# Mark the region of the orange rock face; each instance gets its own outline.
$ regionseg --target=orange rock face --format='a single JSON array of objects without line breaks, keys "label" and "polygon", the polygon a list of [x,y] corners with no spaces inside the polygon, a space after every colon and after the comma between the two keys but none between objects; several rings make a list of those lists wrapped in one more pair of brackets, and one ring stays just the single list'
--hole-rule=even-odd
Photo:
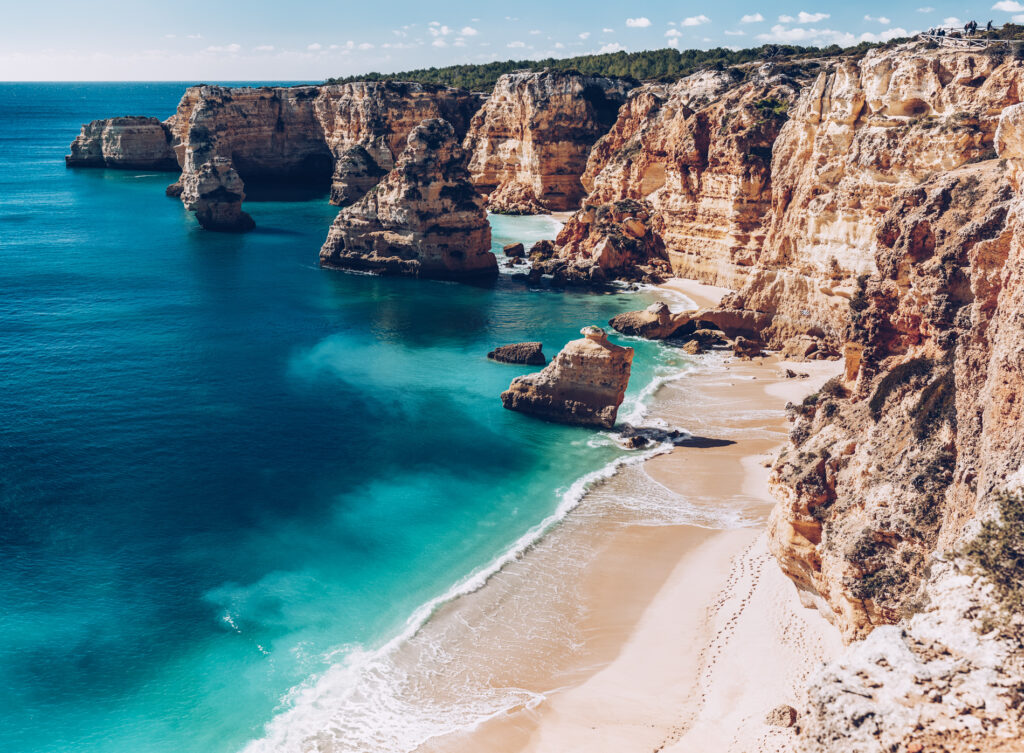
[{"label": "orange rock face", "polygon": [[738,288],[755,259],[764,235],[764,216],[770,206],[772,146],[798,93],[795,82],[766,65],[744,80],[729,72],[701,72],[669,86],[648,84],[633,92],[610,132],[595,146],[582,181],[590,190],[584,209],[626,199],[644,201],[656,221],[652,228],[660,236],[675,274],[718,285]]},{"label": "orange rock face", "polygon": [[610,428],[614,425],[618,408],[622,403],[629,379],[634,350],[609,343],[604,331],[598,327],[587,327],[582,330],[584,338],[569,342],[542,371],[515,378],[501,397],[505,408],[531,414],[552,421]]},{"label": "orange rock face", "polygon": [[169,124],[177,157],[182,168],[182,185],[215,158],[227,159],[237,178],[250,188],[261,184],[279,190],[290,186],[305,190],[331,190],[332,202],[343,205],[355,202],[393,168],[411,130],[426,118],[440,117],[448,120],[461,138],[481,100],[464,90],[407,83],[360,82],[342,85],[244,88],[205,86],[188,88]]},{"label": "orange rock face", "polygon": [[619,80],[555,71],[509,73],[500,78],[482,109],[473,118],[464,146],[471,152],[470,170],[475,186],[489,197],[489,208],[495,212],[519,214],[577,209],[585,193],[580,178],[586,166],[589,149],[613,123],[631,85]]},{"label": "orange rock face", "polygon": [[474,190],[465,167],[466,160],[453,127],[443,119],[429,119],[413,129],[394,169],[356,204],[342,209],[332,226],[320,254],[321,264],[328,267],[371,271],[376,273],[452,279],[491,277],[497,275],[497,262],[490,250],[491,235],[482,199]]},{"label": "orange rock face", "polygon": [[834,348],[842,342],[850,297],[854,295],[858,275],[874,273],[874,236],[900,191],[971,161],[994,157],[993,141],[1001,110],[1018,102],[1022,63],[998,54],[958,52],[943,48],[928,50],[919,42],[888,49],[873,50],[860,60],[835,63],[803,91],[775,143],[772,158],[771,210],[766,217],[764,244],[742,289],[724,305],[774,313],[774,323],[764,338],[778,347],[795,334],[808,333],[825,337]]}]

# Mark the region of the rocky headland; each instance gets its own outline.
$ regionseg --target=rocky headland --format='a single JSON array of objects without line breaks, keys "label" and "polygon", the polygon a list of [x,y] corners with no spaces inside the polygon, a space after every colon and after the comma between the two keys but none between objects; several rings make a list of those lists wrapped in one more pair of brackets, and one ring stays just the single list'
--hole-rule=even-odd
[{"label": "rocky headland", "polygon": [[389,274],[449,279],[485,278],[497,275],[497,260],[490,250],[491,233],[481,197],[474,191],[455,129],[447,121],[435,118],[424,121],[409,133],[406,146],[393,169],[355,204],[342,210],[334,221],[320,253],[321,266]]},{"label": "rocky headland", "polygon": [[504,407],[557,422],[611,428],[614,424],[628,384],[634,350],[609,343],[605,331],[599,327],[589,326],[582,329],[583,338],[569,342],[542,371],[515,378],[501,397]]},{"label": "rocky headland", "polygon": [[82,126],[81,132],[71,145],[70,154],[65,157],[67,167],[103,167],[119,169],[136,169],[166,171],[178,170],[178,163],[172,145],[172,136],[169,126],[153,117],[137,117],[128,116],[96,120]]}]

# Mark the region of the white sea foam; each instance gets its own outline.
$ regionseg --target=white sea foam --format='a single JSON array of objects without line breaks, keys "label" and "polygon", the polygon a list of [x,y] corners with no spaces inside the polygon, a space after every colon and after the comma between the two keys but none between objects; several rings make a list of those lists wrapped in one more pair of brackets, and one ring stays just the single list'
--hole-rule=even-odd
[{"label": "white sea foam", "polygon": [[[264,736],[248,744],[244,753],[287,753],[301,751],[360,753],[405,753],[438,736],[473,728],[514,708],[531,708],[543,701],[545,696],[522,688],[503,686],[461,670],[458,641],[446,641],[423,632],[431,617],[456,600],[476,593],[501,571],[521,561],[551,531],[587,498],[589,514],[609,514],[632,523],[655,525],[684,523],[711,528],[730,528],[750,525],[758,519],[758,511],[741,505],[730,511],[719,505],[696,504],[653,480],[642,467],[648,459],[673,450],[668,441],[645,451],[623,456],[582,477],[562,492],[557,508],[494,560],[451,587],[447,592],[416,609],[397,636],[375,650],[359,646],[342,646],[323,659],[332,666],[292,689],[283,699],[279,712],[264,728]],[[671,429],[667,421],[656,418],[646,419],[651,399],[661,387],[692,372],[696,366],[688,362],[683,368],[663,368],[626,406],[621,421],[646,428]],[[609,433],[597,433],[586,442],[597,446],[615,442]],[[434,693],[438,681],[446,686],[447,696]]]},{"label": "white sea foam", "polygon": [[[266,725],[265,736],[248,744],[244,753],[307,751],[383,752],[396,753],[413,750],[427,740],[462,729],[468,729],[516,706],[534,707],[544,697],[520,688],[475,688],[456,704],[432,705],[417,694],[415,703],[402,694],[411,684],[420,682],[393,660],[396,653],[419,633],[425,624],[442,606],[482,588],[496,573],[521,558],[542,539],[547,532],[579,505],[592,487],[614,476],[622,468],[638,465],[659,454],[670,451],[673,445],[666,443],[639,454],[620,457],[577,480],[562,494],[557,510],[527,532],[505,552],[449,589],[446,593],[422,605],[412,615],[401,632],[381,647],[371,651],[360,646],[342,647],[335,654],[342,658],[322,673],[293,688],[283,701],[282,710]],[[445,646],[433,645],[430,650],[443,653]]]}]

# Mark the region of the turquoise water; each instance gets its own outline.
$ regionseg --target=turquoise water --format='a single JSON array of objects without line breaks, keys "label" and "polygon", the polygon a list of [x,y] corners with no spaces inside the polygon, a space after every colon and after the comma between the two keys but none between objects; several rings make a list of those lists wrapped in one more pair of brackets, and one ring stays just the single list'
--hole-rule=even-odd
[{"label": "turquoise water", "polygon": [[[549,357],[585,325],[648,303],[644,296],[537,292],[503,277],[491,288],[320,271],[316,255],[336,210],[325,201],[248,204],[259,229],[244,236],[205,233],[163,189],[173,175],[65,169],[61,158],[83,121],[116,113],[170,115],[183,84],[0,84],[0,637],[0,750],[117,753],[239,750],[287,707],[288,691],[360,648],[371,649],[400,633],[415,610],[498,556],[554,510],[572,481],[624,454],[588,430],[552,425],[503,410],[498,395],[514,376],[530,369],[489,362],[484,356],[493,346],[525,339],[542,340]],[[637,347],[630,396],[679,363],[654,344],[630,342]],[[552,235],[548,218],[493,218],[495,246]]]}]

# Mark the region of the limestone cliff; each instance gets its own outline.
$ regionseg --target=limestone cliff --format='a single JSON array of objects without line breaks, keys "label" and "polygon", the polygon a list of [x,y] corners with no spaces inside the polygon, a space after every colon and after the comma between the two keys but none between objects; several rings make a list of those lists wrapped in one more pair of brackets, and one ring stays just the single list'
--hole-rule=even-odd
[{"label": "limestone cliff", "polygon": [[[426,118],[441,117],[449,121],[461,138],[480,102],[476,96],[462,90],[408,83],[360,82],[345,85],[242,88],[203,86],[187,89],[171,122],[174,148],[182,168],[181,185],[189,183],[212,159],[226,160],[243,185],[268,185],[278,190],[289,185],[310,189],[330,189],[332,202],[344,205],[356,202],[394,166],[411,130]],[[207,175],[221,171],[206,170]]]},{"label": "limestone cliff", "polygon": [[820,73],[812,85],[804,89],[775,142],[772,157],[771,207],[764,223],[764,243],[740,292],[723,302],[725,306],[773,313],[774,319],[764,338],[779,347],[794,334],[806,333],[825,338],[835,347],[842,342],[850,297],[854,296],[857,276],[875,272],[873,245],[876,232],[900,191],[969,162],[992,157],[993,141],[1001,110],[1019,101],[1022,63],[1000,52],[965,52],[913,43],[873,50],[859,60],[841,60]]},{"label": "limestone cliff", "polygon": [[156,118],[127,116],[96,120],[82,126],[81,132],[70,146],[70,155],[64,157],[67,167],[103,167],[129,169],[175,171],[179,168],[171,143],[170,128]]},{"label": "limestone cliff", "polygon": [[[992,750],[1020,737],[1024,656],[1018,628],[1002,626],[991,615],[1000,609],[992,581],[972,568],[969,553],[982,520],[998,517],[1001,494],[1021,488],[1024,461],[1024,356],[1024,192],[1024,104],[1000,108],[994,145],[1000,157],[943,171],[896,194],[875,226],[872,274],[862,277],[845,310],[846,375],[795,410],[800,416],[790,447],[773,469],[771,484],[780,501],[770,521],[771,544],[784,569],[812,602],[830,616],[848,640],[870,636],[812,679],[811,707],[801,741],[811,751],[886,751],[917,741],[928,750]],[[1005,571],[1003,577],[1019,582],[1019,572]]]},{"label": "limestone cliff", "polygon": [[497,274],[497,262],[490,250],[490,229],[481,198],[474,190],[465,167],[466,159],[454,128],[447,121],[429,118],[412,130],[394,169],[356,204],[342,209],[332,226],[320,254],[321,265],[330,267],[372,271],[377,273],[453,279],[492,277]]},{"label": "limestone cliff", "polygon": [[624,81],[557,71],[511,73],[501,77],[481,110],[473,117],[465,144],[471,153],[470,169],[475,186],[489,196],[489,207],[492,211],[519,214],[551,210],[576,210],[585,193],[580,181],[591,146],[613,123],[630,85]]},{"label": "limestone cliff", "polygon": [[569,342],[542,371],[516,378],[500,397],[505,408],[531,414],[553,421],[610,428],[614,425],[618,408],[622,403],[629,379],[634,350],[609,343],[605,331],[598,327],[585,327],[581,332],[585,338]]},{"label": "limestone cliff", "polygon": [[739,287],[756,258],[764,237],[764,216],[770,207],[772,147],[798,91],[797,82],[768,64],[745,74],[737,70],[699,73],[671,85],[649,84],[634,90],[611,130],[593,148],[582,181],[589,191],[583,207],[569,222],[556,242],[563,257],[577,260],[605,242],[602,231],[589,219],[603,207],[627,200],[643,203],[651,230],[675,274],[733,288]]}]

